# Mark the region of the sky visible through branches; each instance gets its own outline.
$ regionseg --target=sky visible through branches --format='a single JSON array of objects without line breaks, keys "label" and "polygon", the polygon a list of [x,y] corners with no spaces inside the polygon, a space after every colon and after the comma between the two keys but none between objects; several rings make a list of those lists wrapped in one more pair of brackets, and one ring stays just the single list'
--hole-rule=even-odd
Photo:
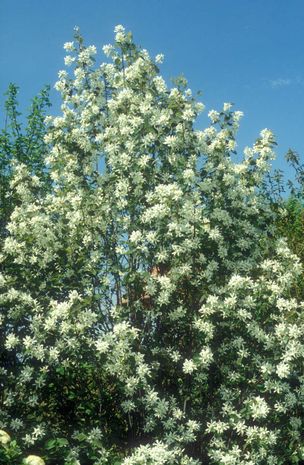
[{"label": "sky visible through branches", "polygon": [[[142,0],[115,0],[108,2],[101,0],[90,0],[86,2],[79,0],[52,1],[26,0],[14,2],[2,0],[0,7],[0,63],[1,67],[0,90],[0,103],[4,101],[3,94],[11,81],[20,86],[19,98],[21,109],[25,111],[31,98],[46,84],[54,85],[58,70],[63,68],[63,43],[72,39],[74,25],[79,25],[87,44],[95,44],[102,56],[101,46],[111,41],[113,28],[117,24],[122,24],[133,33],[136,41],[153,53],[165,53],[165,61],[160,71],[168,79],[183,73],[193,91],[202,90],[202,100],[206,106],[205,114],[198,120],[198,125],[206,125],[208,110],[219,109],[225,101],[235,102],[235,108],[243,111],[245,115],[240,129],[239,148],[254,141],[256,134],[265,126],[275,133],[278,143],[276,167],[286,170],[284,155],[290,147],[304,155],[303,131],[304,69],[303,38],[304,3],[300,0],[283,1],[273,0],[234,0],[230,2],[223,0],[188,0],[156,0],[149,2]],[[58,111],[60,102],[58,94],[52,89],[53,112]],[[5,118],[3,112],[0,116],[2,126]]]}]

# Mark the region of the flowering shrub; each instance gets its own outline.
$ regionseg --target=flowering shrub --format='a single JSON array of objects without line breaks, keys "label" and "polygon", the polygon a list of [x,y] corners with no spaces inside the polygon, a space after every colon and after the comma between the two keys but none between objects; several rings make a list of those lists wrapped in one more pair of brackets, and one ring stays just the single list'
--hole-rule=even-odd
[{"label": "flowering shrub", "polygon": [[169,464],[282,465],[300,462],[304,455],[303,422],[304,392],[304,335],[303,303],[289,293],[301,272],[300,260],[290,251],[284,238],[276,239],[276,216],[270,200],[261,186],[271,169],[275,140],[270,130],[264,129],[252,148],[246,147],[242,161],[234,161],[237,131],[242,114],[226,102],[221,112],[210,111],[210,126],[203,130],[194,129],[194,120],[204,106],[195,99],[182,78],[170,89],[158,72],[163,55],[153,60],[146,50],[140,49],[122,26],[115,27],[115,43],[102,48],[109,61],[97,65],[95,45],[86,47],[77,28],[74,41],[64,44],[68,54],[64,62],[72,71],[60,71],[56,89],[62,94],[62,116],[47,117],[48,129],[43,141],[49,146],[45,171],[51,180],[47,189],[36,190],[44,181],[32,175],[28,163],[15,163],[10,188],[17,201],[7,226],[9,234],[2,239],[0,287],[1,329],[5,350],[1,368],[3,390],[0,415],[0,427],[13,432],[25,449],[46,457],[47,464],[84,465],[158,465]]}]

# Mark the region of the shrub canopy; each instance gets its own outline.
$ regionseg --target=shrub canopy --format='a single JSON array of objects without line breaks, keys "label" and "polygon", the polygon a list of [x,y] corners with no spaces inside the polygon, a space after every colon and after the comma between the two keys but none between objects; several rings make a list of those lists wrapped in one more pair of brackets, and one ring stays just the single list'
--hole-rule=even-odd
[{"label": "shrub canopy", "polygon": [[0,428],[13,433],[29,454],[39,451],[48,464],[194,465],[198,464],[253,465],[299,463],[304,453],[303,428],[304,386],[304,329],[303,304],[293,291],[301,270],[299,259],[290,251],[285,240],[277,237],[275,209],[262,187],[272,167],[274,136],[265,128],[251,148],[246,148],[241,162],[236,162],[236,134],[242,114],[226,102],[221,112],[209,111],[210,126],[203,130],[195,129],[194,122],[203,105],[196,100],[182,78],[170,89],[159,73],[162,54],[152,60],[147,51],[136,46],[122,26],[115,27],[115,44],[103,47],[109,61],[97,65],[95,46],[85,46],[78,29],[73,42],[65,43],[68,71],[61,71],[55,87],[62,95],[61,116],[47,118],[46,135],[40,127],[47,158],[38,158],[38,165],[32,166],[27,151],[23,160],[9,150],[10,194],[15,204],[9,220],[1,205],[4,225],[1,238],[1,397]]}]

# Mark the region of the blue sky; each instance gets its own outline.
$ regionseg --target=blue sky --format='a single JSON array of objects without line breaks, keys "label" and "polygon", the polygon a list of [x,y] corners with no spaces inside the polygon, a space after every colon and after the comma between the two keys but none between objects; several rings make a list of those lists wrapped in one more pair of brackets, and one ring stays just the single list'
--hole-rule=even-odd
[{"label": "blue sky", "polygon": [[[223,102],[235,102],[235,107],[245,113],[239,136],[239,147],[252,144],[263,127],[273,129],[278,142],[276,166],[286,169],[282,158],[290,146],[299,152],[304,160],[304,4],[302,0],[90,0],[0,0],[0,64],[1,68],[0,87],[1,99],[10,81],[20,85],[19,99],[23,112],[28,107],[30,100],[44,84],[54,85],[59,70],[63,68],[63,43],[72,39],[74,26],[79,25],[87,44],[95,44],[100,51],[100,59],[104,60],[100,48],[113,40],[114,25],[121,24],[133,32],[135,40],[153,55],[161,52],[165,54],[165,61],[161,68],[162,74],[168,79],[183,73],[193,91],[202,90],[201,100],[206,106],[206,114],[211,108],[220,109]],[[51,96],[55,104],[53,112],[58,111],[58,97],[53,89]],[[206,120],[203,116],[198,124],[205,125]],[[0,121],[3,127],[4,116],[1,110]]]}]

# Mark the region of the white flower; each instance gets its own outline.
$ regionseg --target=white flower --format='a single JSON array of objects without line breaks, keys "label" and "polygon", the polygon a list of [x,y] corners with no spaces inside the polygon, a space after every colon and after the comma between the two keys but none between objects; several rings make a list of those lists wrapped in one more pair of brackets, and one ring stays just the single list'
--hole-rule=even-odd
[{"label": "white flower", "polygon": [[162,54],[157,54],[155,58],[155,62],[159,64],[162,64],[164,60],[164,55]]},{"label": "white flower", "polygon": [[4,430],[0,430],[0,444],[5,445],[9,443],[11,439],[8,433],[7,434]]},{"label": "white flower", "polygon": [[239,122],[239,121],[243,116],[245,114],[241,111],[235,111],[233,114],[233,118],[235,122]]},{"label": "white flower", "polygon": [[53,347],[51,347],[49,353],[50,360],[57,361],[58,361],[60,353],[58,349],[59,348]]},{"label": "white flower", "polygon": [[250,403],[251,411],[253,419],[263,418],[266,417],[269,412],[270,409],[266,402],[262,397],[258,396],[256,396],[256,397],[252,399]]},{"label": "white flower", "polygon": [[211,350],[210,347],[206,347],[202,349],[200,353],[200,359],[201,363],[205,366],[208,366],[211,362],[213,359],[213,355]]},{"label": "white flower", "polygon": [[170,147],[172,147],[176,144],[176,140],[177,140],[176,136],[170,135],[166,137],[164,141],[164,144]]},{"label": "white flower", "polygon": [[261,137],[266,141],[264,142],[268,141],[272,141],[274,137],[274,136],[271,130],[270,130],[266,128],[264,129],[260,132]]},{"label": "white flower", "polygon": [[96,349],[100,354],[106,353],[109,347],[109,342],[105,341],[101,339],[95,342]]},{"label": "white flower", "polygon": [[194,111],[190,108],[187,108],[183,113],[183,120],[187,121],[191,121],[193,120],[195,115]]},{"label": "white flower", "polygon": [[64,62],[66,66],[70,66],[75,60],[75,57],[73,57],[69,55],[65,57],[64,58]]},{"label": "white flower", "polygon": [[15,334],[11,333],[7,335],[5,343],[5,348],[9,350],[14,348],[18,343],[19,342],[18,338]]},{"label": "white flower", "polygon": [[133,231],[130,236],[130,242],[134,242],[132,243],[136,244],[141,240],[142,234],[141,232],[137,230],[138,231]]},{"label": "white flower", "polygon": [[116,43],[117,42],[123,42],[125,40],[125,36],[126,37],[124,32],[117,32],[115,36]]},{"label": "white flower", "polygon": [[24,459],[23,463],[25,464],[23,465],[45,465],[45,461],[40,457],[35,455],[29,455],[28,457]]},{"label": "white flower", "polygon": [[281,362],[277,367],[276,372],[279,378],[287,378],[290,373],[290,369],[289,365],[283,362]]},{"label": "white flower", "polygon": [[114,33],[124,33],[125,31],[125,30],[124,26],[120,25],[116,25],[114,29]]},{"label": "white flower", "polygon": [[204,111],[205,107],[205,105],[201,102],[197,102],[195,106],[196,111],[199,113],[203,111]]},{"label": "white flower", "polygon": [[[160,76],[156,76],[153,80],[154,83],[158,92],[160,93],[164,93],[167,91],[167,87],[165,82],[163,78]],[[164,116],[158,123],[167,121],[168,119],[167,115],[164,115]]]},{"label": "white flower", "polygon": [[34,370],[33,368],[29,366],[25,366],[22,370],[19,378],[21,382],[26,383],[32,380]]},{"label": "white flower", "polygon": [[112,52],[114,48],[111,44],[106,44],[108,45],[104,45],[102,48],[103,51],[106,56],[110,56],[110,55]]},{"label": "white flower", "polygon": [[45,428],[40,425],[36,427],[35,427],[33,431],[32,435],[34,438],[38,438],[43,437],[45,433],[44,429]]},{"label": "white flower", "polygon": [[223,107],[223,111],[225,112],[229,111],[232,107],[232,104],[230,103],[224,103]]},{"label": "white flower", "polygon": [[66,42],[63,47],[66,51],[70,52],[74,50],[74,42]]},{"label": "white flower", "polygon": [[100,428],[96,427],[92,429],[88,435],[88,441],[91,442],[97,441],[101,440],[102,436],[102,432],[101,432]]},{"label": "white flower", "polygon": [[183,372],[186,374],[190,374],[196,370],[197,368],[193,360],[186,359],[184,362],[183,367]]},{"label": "white flower", "polygon": [[212,123],[215,123],[219,121],[219,113],[217,111],[213,110],[211,110],[210,112],[209,110],[208,117],[211,119]]},{"label": "white flower", "polygon": [[86,52],[90,55],[95,55],[97,53],[97,49],[95,45],[91,45],[87,47]]}]

